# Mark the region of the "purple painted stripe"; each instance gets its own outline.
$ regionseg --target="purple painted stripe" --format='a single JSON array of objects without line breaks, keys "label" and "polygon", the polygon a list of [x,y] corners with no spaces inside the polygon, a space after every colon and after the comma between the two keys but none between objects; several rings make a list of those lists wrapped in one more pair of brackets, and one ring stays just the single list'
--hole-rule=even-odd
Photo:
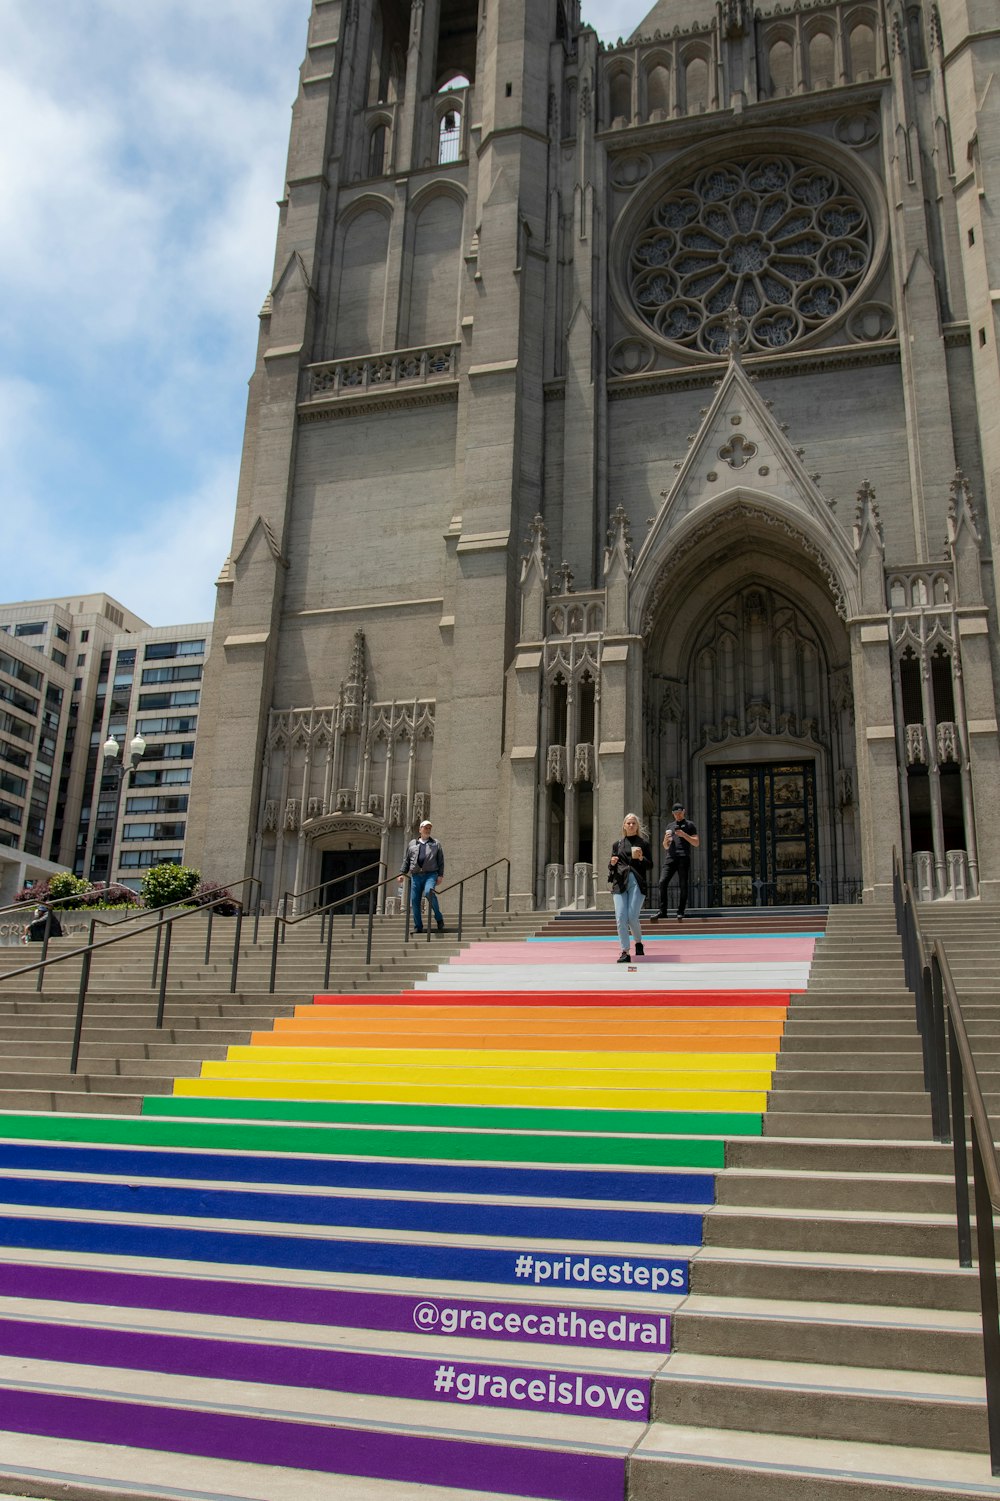
[{"label": "purple painted stripe", "polygon": [[225,1381],[237,1381],[459,1404],[571,1413],[635,1421],[644,1420],[649,1410],[650,1380],[598,1372],[554,1372],[541,1368],[484,1365],[478,1362],[442,1363],[435,1359],[299,1345],[276,1344],[0,1318],[0,1354],[8,1357],[150,1371]]},{"label": "purple painted stripe", "polygon": [[477,1487],[486,1476],[491,1490],[548,1501],[625,1501],[625,1455],[591,1454],[529,1446],[471,1442],[420,1435],[365,1431],[344,1426],[302,1422],[8,1389],[4,1393],[1,1423],[5,1430],[67,1439],[347,1475],[466,1488]]},{"label": "purple painted stripe", "polygon": [[122,1307],[135,1307],[242,1318],[251,1314],[256,1320],[360,1328],[390,1332],[419,1332],[447,1336],[474,1334],[477,1338],[614,1349],[621,1348],[671,1350],[670,1322],[667,1316],[632,1310],[518,1302],[491,1302],[454,1296],[428,1298],[204,1278],[161,1277],[68,1266],[37,1265],[0,1262],[0,1295]]}]

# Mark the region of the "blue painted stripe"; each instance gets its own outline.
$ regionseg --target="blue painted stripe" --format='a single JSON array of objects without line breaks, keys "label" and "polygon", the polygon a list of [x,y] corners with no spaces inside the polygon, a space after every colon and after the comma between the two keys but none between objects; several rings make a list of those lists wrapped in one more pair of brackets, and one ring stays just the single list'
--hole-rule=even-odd
[{"label": "blue painted stripe", "polygon": [[[688,1260],[674,1258],[554,1251],[523,1252],[458,1245],[436,1245],[410,1241],[360,1241],[208,1230],[160,1224],[143,1225],[49,1218],[7,1217],[0,1220],[0,1241],[8,1248],[177,1260],[441,1281],[482,1282],[526,1288],[587,1287],[680,1294],[688,1291]],[[248,1311],[252,1311],[252,1290],[248,1295]]]},{"label": "blue painted stripe", "polygon": [[[744,943],[753,942],[764,944],[775,939],[805,938],[818,939],[825,937],[825,933],[818,931],[808,931],[753,933],[676,933],[671,929],[666,932],[644,932],[643,943],[666,941],[673,943],[694,942],[714,942],[735,941]],[[558,936],[530,935],[522,941],[532,944],[598,943],[607,944],[609,934],[614,935],[613,923],[607,933]]]},{"label": "blue painted stripe", "polygon": [[[452,1164],[252,1155],[239,1153],[105,1148],[64,1144],[0,1143],[0,1170],[51,1172],[296,1185],[329,1188],[357,1187],[371,1190],[511,1196],[615,1200],[627,1202],[708,1205],[714,1203],[714,1174],[697,1172],[688,1173],[545,1169]],[[498,1152],[503,1150],[503,1140],[498,1138]]]},{"label": "blue painted stripe", "polygon": [[[507,1203],[457,1203],[426,1200],[356,1198],[337,1195],[299,1194],[121,1184],[89,1180],[33,1180],[0,1177],[0,1202],[25,1206],[156,1216],[279,1222],[304,1225],[476,1235],[499,1235],[529,1239],[552,1237],[571,1240],[696,1245],[702,1244],[702,1220],[699,1214],[519,1205]],[[6,1222],[0,1218],[0,1242]]]}]

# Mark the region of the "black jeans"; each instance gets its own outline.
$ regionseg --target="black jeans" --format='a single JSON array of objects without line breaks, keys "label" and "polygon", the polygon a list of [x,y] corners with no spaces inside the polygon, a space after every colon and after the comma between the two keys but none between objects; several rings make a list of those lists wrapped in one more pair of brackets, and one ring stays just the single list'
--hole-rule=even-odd
[{"label": "black jeans", "polygon": [[659,910],[662,915],[666,915],[668,885],[676,872],[678,878],[679,889],[678,896],[678,915],[683,916],[687,906],[690,860],[669,858],[666,864],[659,883]]}]

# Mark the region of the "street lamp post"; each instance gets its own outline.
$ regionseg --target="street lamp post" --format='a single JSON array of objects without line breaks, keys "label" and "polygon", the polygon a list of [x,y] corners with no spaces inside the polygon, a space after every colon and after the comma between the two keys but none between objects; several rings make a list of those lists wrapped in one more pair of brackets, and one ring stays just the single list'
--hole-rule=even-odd
[{"label": "street lamp post", "polygon": [[116,802],[112,828],[112,844],[108,870],[109,883],[114,870],[114,857],[116,848],[122,789],[127,778],[130,789],[134,784],[135,772],[146,750],[146,741],[137,733],[129,743],[129,760],[127,766],[121,762],[121,747],[114,737],[110,735],[102,748],[103,759],[102,776],[114,774],[117,780]]}]

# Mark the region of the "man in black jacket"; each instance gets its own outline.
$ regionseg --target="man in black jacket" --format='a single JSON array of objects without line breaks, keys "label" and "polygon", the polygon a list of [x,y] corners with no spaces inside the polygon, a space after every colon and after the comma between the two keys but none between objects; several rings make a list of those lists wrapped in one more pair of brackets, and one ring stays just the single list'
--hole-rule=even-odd
[{"label": "man in black jacket", "polygon": [[667,859],[659,884],[659,912],[653,915],[653,922],[666,916],[667,889],[672,878],[676,872],[679,886],[677,920],[683,921],[687,904],[691,849],[699,847],[700,839],[694,824],[685,818],[684,804],[675,803],[672,808],[674,822],[664,833],[662,845],[667,854]]},{"label": "man in black jacket", "polygon": [[404,876],[410,876],[410,898],[414,932],[419,933],[423,932],[422,917],[422,904],[424,896],[428,897],[438,930],[444,931],[444,921],[435,892],[436,883],[444,875],[444,855],[442,846],[432,835],[432,824],[428,819],[419,825],[419,837],[410,841],[405,852],[398,881],[401,888]]}]

